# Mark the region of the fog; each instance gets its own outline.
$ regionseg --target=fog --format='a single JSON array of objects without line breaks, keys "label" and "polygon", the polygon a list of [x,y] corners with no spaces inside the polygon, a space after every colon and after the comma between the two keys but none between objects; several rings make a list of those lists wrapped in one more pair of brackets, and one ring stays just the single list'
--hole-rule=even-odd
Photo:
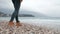
[{"label": "fog", "polygon": [[[44,14],[48,16],[55,17],[60,17],[60,0],[23,0],[23,2],[21,4],[20,10],[24,10],[33,11],[35,12]],[[11,0],[0,0],[0,10],[2,9],[6,9],[9,10],[7,9],[14,10],[13,4],[12,4]]]}]

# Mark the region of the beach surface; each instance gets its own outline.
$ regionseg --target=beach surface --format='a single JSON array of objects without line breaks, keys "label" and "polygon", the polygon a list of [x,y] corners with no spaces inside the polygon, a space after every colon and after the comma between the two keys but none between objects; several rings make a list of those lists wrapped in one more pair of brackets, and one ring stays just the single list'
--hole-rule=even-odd
[{"label": "beach surface", "polygon": [[10,22],[6,21],[0,21],[0,34],[60,34],[60,30],[59,32],[56,28],[56,30],[53,28],[49,28],[45,26],[39,25],[39,26],[32,24],[25,23],[21,22],[22,24],[23,25],[18,28],[14,25],[13,27],[8,26],[8,23]]}]

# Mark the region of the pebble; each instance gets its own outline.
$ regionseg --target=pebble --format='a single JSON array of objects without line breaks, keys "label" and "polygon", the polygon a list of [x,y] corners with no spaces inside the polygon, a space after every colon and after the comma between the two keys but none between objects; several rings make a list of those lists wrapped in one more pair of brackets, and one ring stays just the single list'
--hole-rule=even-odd
[{"label": "pebble", "polygon": [[7,23],[9,22],[0,22],[0,34],[60,34],[60,32],[55,30],[56,31],[52,30],[54,29],[50,30],[49,29],[45,27],[41,27],[29,24],[25,23],[21,24],[24,25],[18,28],[15,27],[15,26],[11,28],[12,27],[9,27]]}]

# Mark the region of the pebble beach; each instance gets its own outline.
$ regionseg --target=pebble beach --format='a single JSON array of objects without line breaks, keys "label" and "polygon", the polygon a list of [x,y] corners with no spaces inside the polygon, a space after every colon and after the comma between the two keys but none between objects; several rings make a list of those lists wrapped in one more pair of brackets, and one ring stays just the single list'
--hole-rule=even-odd
[{"label": "pebble beach", "polygon": [[30,24],[24,23],[21,24],[23,25],[17,28],[15,25],[12,27],[8,26],[8,21],[0,21],[0,34],[60,34],[60,31],[52,29],[47,28],[49,27],[43,26],[38,26]]}]

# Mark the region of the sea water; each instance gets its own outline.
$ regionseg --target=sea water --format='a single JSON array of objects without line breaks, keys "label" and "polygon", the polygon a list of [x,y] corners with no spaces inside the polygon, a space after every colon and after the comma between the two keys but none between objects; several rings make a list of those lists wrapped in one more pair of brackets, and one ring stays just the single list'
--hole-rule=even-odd
[{"label": "sea water", "polygon": [[[22,23],[26,23],[35,25],[40,26],[40,25],[50,27],[48,28],[52,28],[59,29],[60,31],[60,19],[44,19],[32,17],[19,17],[19,19]],[[10,17],[0,17],[0,21],[9,21],[10,19]],[[15,20],[14,19],[14,21],[15,21]]]}]

